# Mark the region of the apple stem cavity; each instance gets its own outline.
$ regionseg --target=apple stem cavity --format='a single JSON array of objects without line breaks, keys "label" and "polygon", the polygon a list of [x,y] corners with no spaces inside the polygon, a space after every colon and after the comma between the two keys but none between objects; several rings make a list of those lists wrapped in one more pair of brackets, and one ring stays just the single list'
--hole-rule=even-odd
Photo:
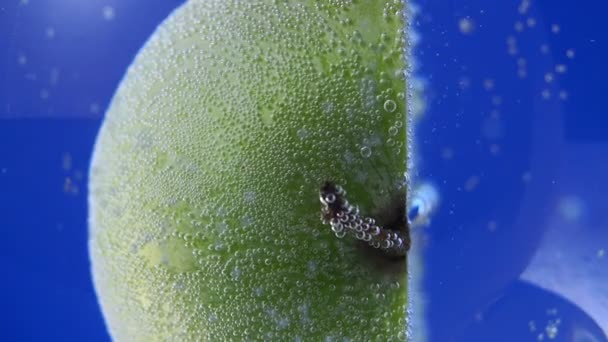
[{"label": "apple stem cavity", "polygon": [[320,187],[320,201],[322,205],[322,212],[321,219],[323,223],[330,226],[336,237],[341,238],[350,235],[363,242],[375,249],[382,251],[386,256],[392,258],[401,257],[405,258],[410,248],[411,242],[409,235],[409,223],[405,214],[405,203],[395,206],[394,210],[399,211],[394,215],[397,219],[383,226],[377,223],[377,220],[371,217],[361,215],[358,206],[350,204],[346,198],[346,191],[339,185],[335,184],[331,181],[327,181]]}]

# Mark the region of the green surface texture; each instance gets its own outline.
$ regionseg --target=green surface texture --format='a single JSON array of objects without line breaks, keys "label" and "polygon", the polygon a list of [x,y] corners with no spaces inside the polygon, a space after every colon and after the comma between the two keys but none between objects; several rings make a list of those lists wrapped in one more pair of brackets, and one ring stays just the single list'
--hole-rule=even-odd
[{"label": "green surface texture", "polygon": [[389,267],[362,250],[360,242],[348,237],[339,240],[320,219],[319,185],[329,179],[347,188],[349,200],[367,214],[377,212],[405,193],[404,179],[408,152],[405,21],[402,1],[343,0],[277,1],[191,0],[175,11],[156,31],[132,63],[110,106],[95,147],[90,180],[90,250],[95,286],[111,336],[117,341],[405,341],[407,332],[407,274],[404,262]]}]

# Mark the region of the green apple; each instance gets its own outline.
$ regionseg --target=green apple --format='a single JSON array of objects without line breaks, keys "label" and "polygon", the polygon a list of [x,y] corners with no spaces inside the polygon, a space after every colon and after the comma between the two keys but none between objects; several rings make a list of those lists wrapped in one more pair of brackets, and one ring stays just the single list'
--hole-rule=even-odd
[{"label": "green apple", "polygon": [[112,100],[95,147],[90,173],[90,252],[94,282],[111,336],[120,341],[240,341],[245,340],[304,341],[404,341],[407,337],[408,280],[405,255],[393,256],[356,239],[351,233],[340,240],[322,220],[323,205],[318,198],[324,183],[338,184],[348,191],[348,200],[359,208],[360,214],[390,226],[390,217],[403,216],[407,187],[404,183],[408,155],[406,14],[402,0],[190,0],[174,12],[158,29],[138,54]]}]

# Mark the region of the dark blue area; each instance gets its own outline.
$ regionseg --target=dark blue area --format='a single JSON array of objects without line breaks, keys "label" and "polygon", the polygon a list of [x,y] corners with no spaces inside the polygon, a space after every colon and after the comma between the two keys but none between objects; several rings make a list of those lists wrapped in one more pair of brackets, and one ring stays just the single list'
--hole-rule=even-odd
[{"label": "dark blue area", "polygon": [[[546,220],[555,210],[556,198],[569,180],[585,176],[565,168],[561,161],[565,144],[608,143],[608,123],[603,94],[608,76],[608,49],[602,27],[608,4],[601,1],[534,0],[526,16],[518,12],[519,1],[457,0],[436,1],[422,0],[415,28],[422,36],[417,54],[421,74],[427,82],[428,111],[417,127],[417,178],[434,183],[442,199],[429,227],[424,228],[426,313],[432,342],[536,341],[537,337],[519,323],[533,318],[540,321],[546,318],[546,307],[557,307],[569,326],[583,327],[599,342],[605,341],[592,318],[573,302],[518,279],[538,249],[547,226]],[[0,288],[0,341],[105,341],[109,339],[92,286],[87,249],[86,176],[94,140],[105,110],[128,65],[156,27],[181,1],[56,0],[52,1],[0,1],[0,215],[0,256],[6,263]],[[589,160],[581,153],[580,165],[608,164],[608,148],[605,159]],[[461,19],[471,20],[474,29],[468,35],[458,30]],[[517,53],[509,54],[510,40],[516,41]],[[567,72],[557,73],[556,65],[565,65]],[[567,329],[556,341],[568,341]],[[514,29],[518,22],[526,26],[520,33]],[[525,79],[518,72],[522,62],[525,66]],[[605,201],[602,193],[589,201]],[[552,83],[545,80],[548,72],[556,79]],[[416,218],[420,213],[414,208],[408,215]],[[591,216],[600,227],[604,219]],[[606,180],[590,178],[592,185]],[[528,18],[534,18],[535,25],[528,27]],[[560,32],[552,32],[556,23]]]},{"label": "dark blue area", "polygon": [[[137,52],[161,21],[182,2],[177,0],[148,2],[130,1],[0,1],[0,212],[2,216],[0,223],[0,255],[6,264],[0,284],[0,341],[105,341],[109,339],[92,285],[87,248],[87,212],[86,191],[88,167],[93,145],[103,114],[121,78]],[[114,16],[104,18],[104,8],[111,8]]]},{"label": "dark blue area", "polygon": [[0,302],[2,306],[0,330],[1,339],[5,341],[101,341],[108,340],[91,282],[87,249],[87,239],[86,174],[96,132],[100,124],[100,120],[36,120],[0,121],[0,146],[4,147],[0,165],[0,204],[2,219],[0,223],[0,255],[4,261],[3,280],[0,284]]},{"label": "dark blue area", "polygon": [[554,342],[607,342],[605,336],[600,327],[579,308],[574,304],[555,294],[523,281],[516,281],[489,305],[488,309],[479,314],[476,321],[469,325],[467,329],[458,337],[458,341],[466,342],[473,341],[509,342],[516,341],[538,341],[540,333],[544,338]]},{"label": "dark blue area", "polygon": [[[0,75],[0,118],[47,117],[100,117],[125,71],[138,51],[157,26],[183,0],[155,1],[150,2],[105,0],[82,1],[78,0],[29,1],[27,5],[20,5],[20,0],[4,1],[0,4]],[[112,19],[104,19],[104,8],[111,8],[114,13]],[[91,105],[97,105],[99,109],[91,111]],[[20,59],[25,58],[25,64],[19,64]],[[43,98],[46,91],[48,98]]]},{"label": "dark blue area", "polygon": [[[579,7],[565,1],[544,1],[540,7],[533,0],[529,9],[521,13],[516,3],[505,1],[464,0],[460,1],[421,1],[421,13],[415,27],[420,32],[421,42],[416,55],[420,64],[420,74],[428,79],[428,111],[417,127],[419,179],[433,181],[442,197],[441,206],[424,232],[425,254],[425,271],[424,288],[428,297],[427,313],[429,332],[432,342],[521,341],[536,341],[537,334],[520,335],[510,331],[506,322],[502,325],[506,329],[497,329],[498,322],[478,320],[497,298],[508,294],[537,251],[547,227],[546,220],[555,214],[556,197],[563,186],[555,180],[563,173],[560,162],[567,142],[601,142],[608,134],[601,96],[605,68],[598,59],[607,51],[605,44],[591,48],[583,41],[590,27],[598,26],[602,19],[599,11],[588,11],[598,2],[590,2]],[[542,299],[544,289],[516,296],[517,309],[501,312],[505,321],[529,316],[527,303]],[[473,30],[464,33],[458,28],[462,20],[472,22]],[[565,73],[555,71],[561,63],[567,68]],[[566,55],[567,50],[576,51],[572,59]],[[589,75],[596,72],[597,80]]]},{"label": "dark blue area", "polygon": [[604,33],[603,26],[604,21],[603,14],[608,13],[608,4],[604,1],[582,1],[566,6],[556,6],[554,1],[546,0],[538,2],[544,15],[552,19],[552,23],[559,23],[560,29],[560,34],[550,36],[550,44],[557,59],[566,60],[568,50],[573,51],[576,62],[576,67],[566,74],[564,81],[570,85],[570,101],[565,102],[566,114],[565,120],[567,140],[574,142],[608,142],[608,112],[606,108],[606,89],[604,85],[608,76],[608,38]]}]

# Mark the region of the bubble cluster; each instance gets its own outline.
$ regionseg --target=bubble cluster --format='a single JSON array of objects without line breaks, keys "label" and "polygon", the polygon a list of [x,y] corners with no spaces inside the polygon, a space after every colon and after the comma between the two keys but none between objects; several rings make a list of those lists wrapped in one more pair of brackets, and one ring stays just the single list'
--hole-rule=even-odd
[{"label": "bubble cluster", "polygon": [[[356,2],[335,0],[319,1],[262,1],[190,0],[159,27],[131,65],[109,108],[94,152],[90,178],[90,249],[95,285],[111,335],[116,340],[294,340],[322,340],[328,336],[336,340],[399,340],[406,332],[407,276],[404,272],[388,275],[370,267],[357,247],[337,239],[319,220],[318,190],[322,180],[333,179],[349,188],[349,197],[370,213],[390,202],[390,192],[406,171],[407,130],[405,94],[405,38],[401,1]],[[364,145],[370,148],[369,153],[360,151]]]},{"label": "bubble cluster", "polygon": [[380,249],[388,255],[397,256],[404,256],[409,249],[410,245],[409,236],[406,236],[402,230],[391,230],[383,228],[377,224],[374,218],[361,216],[359,212],[359,208],[350,204],[346,198],[346,191],[340,186],[328,182],[323,185],[320,194],[320,200],[322,204],[322,223],[330,225],[332,230],[338,238],[343,238],[347,233],[353,236],[358,240],[364,241],[374,248]]}]

